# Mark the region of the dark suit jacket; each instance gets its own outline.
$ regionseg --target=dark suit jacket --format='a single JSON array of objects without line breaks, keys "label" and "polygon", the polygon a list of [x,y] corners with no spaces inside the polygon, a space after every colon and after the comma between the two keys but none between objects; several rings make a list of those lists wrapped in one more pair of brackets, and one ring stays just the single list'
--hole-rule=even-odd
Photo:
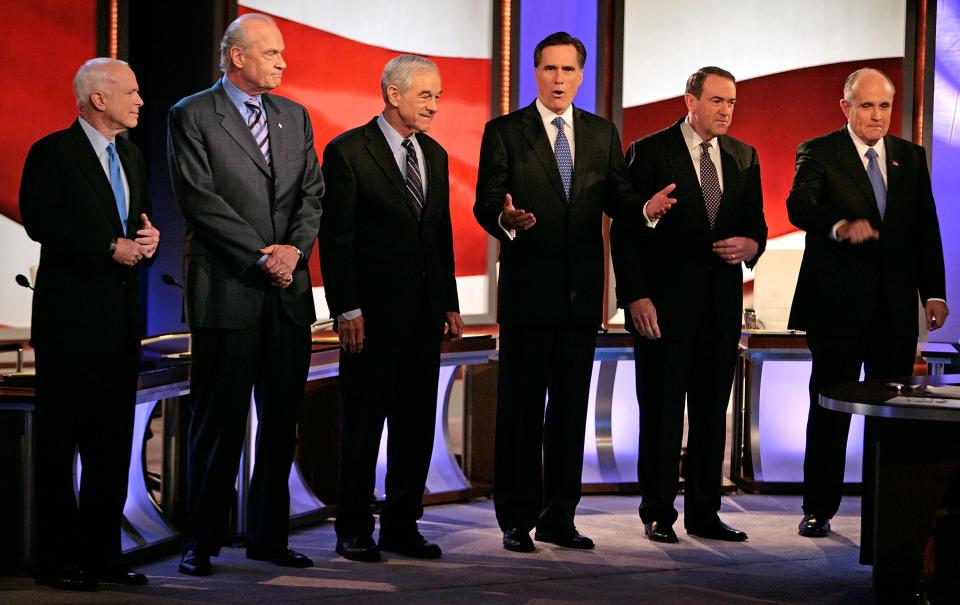
[{"label": "dark suit jacket", "polygon": [[448,158],[443,148],[426,134],[416,134],[426,162],[426,202],[419,222],[409,202],[405,181],[375,117],[365,125],[342,134],[329,143],[324,152],[322,169],[327,186],[319,235],[321,267],[327,301],[333,317],[353,309],[362,309],[366,336],[391,335],[404,323],[404,317],[415,313],[426,290],[430,316],[442,323],[447,311],[460,311],[455,279],[451,221],[449,207]]},{"label": "dark suit jacket", "polygon": [[[112,354],[135,348],[141,335],[138,307],[138,270],[113,261],[109,250],[112,239],[124,236],[111,184],[78,120],[70,128],[47,135],[32,146],[23,169],[20,192],[20,207],[23,224],[31,238],[41,244],[40,264],[34,291],[31,344],[39,350],[65,352],[74,350],[78,343],[98,353]],[[140,227],[140,214],[150,212],[146,194],[146,179],[143,159],[137,147],[119,135],[115,144],[130,189],[127,233],[132,237]]]},{"label": "dark suit jacket", "polygon": [[270,284],[265,272],[255,265],[261,256],[259,249],[270,244],[290,244],[302,250],[304,258],[293,275],[293,284],[279,292],[282,307],[295,323],[308,326],[316,319],[307,262],[314,244],[319,223],[323,182],[314,148],[311,123],[305,107],[282,97],[263,93],[262,99],[269,122],[272,168],[267,165],[246,124],[218,81],[212,88],[181,100],[169,112],[168,151],[174,194],[186,220],[185,253],[185,315],[191,327],[242,329],[256,325]]},{"label": "dark suit jacket", "polygon": [[[797,150],[797,169],[787,206],[791,222],[806,233],[806,245],[789,320],[789,328],[837,334],[855,333],[869,328],[868,322],[874,319],[877,305],[884,301],[896,334],[910,339],[918,334],[917,299],[945,298],[944,262],[939,228],[924,149],[898,137],[886,136],[887,199],[885,217],[881,221],[872,187],[847,127],[802,143]],[[880,234],[880,238],[857,245],[831,240],[830,233],[833,225],[843,219],[850,221],[862,218],[868,219]]]},{"label": "dark suit jacket", "polygon": [[[482,140],[474,215],[486,231],[500,240],[500,265],[498,319],[500,323],[559,324],[570,322],[596,326],[602,321],[604,285],[604,259],[602,213],[617,217],[637,216],[642,205],[627,181],[619,134],[613,124],[593,114],[573,108],[575,149],[571,201],[566,200],[558,167],[539,113],[534,104],[487,122]],[[497,224],[507,193],[511,193],[514,207],[534,213],[536,224],[531,229],[519,232],[512,242]]]},{"label": "dark suit jacket", "polygon": [[[723,197],[711,232],[700,184],[680,127],[683,118],[672,126],[632,143],[627,153],[628,173],[636,190],[646,201],[672,182],[677,184],[671,196],[678,201],[660,220],[655,228],[631,226],[615,220],[611,232],[611,250],[616,276],[618,304],[628,310],[629,303],[641,298],[651,298],[657,310],[659,326],[664,339],[687,339],[695,325],[688,319],[698,315],[703,300],[711,293],[716,305],[718,326],[724,337],[737,338],[740,333],[742,305],[742,266],[727,264],[712,251],[712,242],[735,236],[752,237],[759,245],[757,255],[746,264],[752,267],[765,248],[767,233],[763,210],[759,161],[754,148],[726,135],[718,136],[723,180]],[[629,330],[635,329],[628,313],[625,323]]]}]

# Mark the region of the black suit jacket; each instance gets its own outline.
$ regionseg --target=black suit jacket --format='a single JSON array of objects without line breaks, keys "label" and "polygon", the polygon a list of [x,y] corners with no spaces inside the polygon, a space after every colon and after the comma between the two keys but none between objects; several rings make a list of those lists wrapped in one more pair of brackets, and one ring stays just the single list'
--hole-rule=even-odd
[{"label": "black suit jacket", "polygon": [[290,244],[300,249],[305,257],[294,272],[292,285],[279,291],[280,302],[287,315],[298,325],[310,325],[316,318],[307,261],[313,249],[320,218],[320,201],[324,188],[313,143],[313,131],[306,108],[281,96],[262,94],[262,100],[268,119],[272,166],[267,165],[246,124],[218,81],[212,88],[183,99],[169,110],[168,152],[174,194],[186,220],[185,253],[185,315],[191,327],[238,329],[253,327],[260,317],[265,295],[272,287],[265,272],[255,265],[262,255],[258,250],[269,244]]},{"label": "black suit jacket", "polygon": [[[97,353],[112,354],[136,348],[141,334],[138,301],[138,270],[113,261],[109,250],[112,239],[125,237],[110,182],[79,122],[75,121],[70,128],[53,133],[41,139],[30,148],[23,170],[19,198],[23,224],[29,236],[41,244],[40,263],[34,291],[31,344],[39,350],[61,352],[73,351],[78,343]],[[117,136],[116,147],[129,187],[127,237],[135,238],[140,225],[140,214],[150,212],[146,194],[146,179],[143,159],[136,146],[123,137]]]},{"label": "black suit jacket", "polygon": [[[630,303],[641,298],[651,298],[656,308],[662,337],[666,339],[687,339],[695,325],[688,319],[698,315],[702,301],[710,295],[716,306],[718,325],[723,337],[738,338],[742,306],[742,266],[727,264],[712,251],[712,242],[735,236],[749,237],[758,243],[758,253],[746,263],[752,267],[765,248],[767,233],[763,210],[759,160],[754,148],[726,135],[718,137],[723,179],[723,197],[711,231],[700,184],[680,127],[683,118],[672,126],[632,143],[627,153],[628,173],[637,192],[646,200],[673,182],[677,187],[670,195],[678,201],[660,220],[655,228],[625,224],[615,220],[611,232],[611,248],[616,277],[618,304],[627,310]],[[630,331],[636,330],[628,313],[625,323]]]},{"label": "black suit jacket", "polygon": [[[797,150],[797,169],[787,206],[791,222],[806,233],[806,244],[789,321],[790,328],[830,334],[861,333],[876,316],[877,304],[886,304],[893,330],[900,336],[912,338],[918,335],[917,299],[945,298],[944,264],[941,239],[924,149],[898,137],[886,136],[887,199],[885,217],[881,220],[869,179],[846,126],[837,131],[802,143]],[[856,245],[832,240],[830,235],[833,225],[842,220],[868,219],[880,235],[879,239]]]},{"label": "black suit jacket", "polygon": [[[474,215],[486,231],[500,240],[500,265],[498,319],[500,323],[555,324],[570,322],[596,326],[602,321],[604,284],[604,260],[602,212],[614,217],[637,216],[642,204],[627,181],[619,134],[613,124],[593,114],[573,108],[575,150],[571,200],[566,200],[558,167],[540,115],[534,104],[487,122],[482,141]],[[497,223],[507,193],[511,193],[514,207],[534,213],[536,224],[530,230],[517,232],[516,239],[510,240]]]},{"label": "black suit jacket", "polygon": [[321,267],[327,301],[333,317],[353,309],[362,310],[366,337],[390,336],[400,330],[405,318],[416,314],[425,291],[430,315],[441,323],[447,311],[459,311],[449,205],[448,158],[444,149],[426,134],[418,133],[416,137],[424,156],[427,177],[426,201],[419,221],[410,204],[404,178],[375,117],[365,125],[342,134],[330,142],[324,150],[322,169],[327,186],[319,235]]}]

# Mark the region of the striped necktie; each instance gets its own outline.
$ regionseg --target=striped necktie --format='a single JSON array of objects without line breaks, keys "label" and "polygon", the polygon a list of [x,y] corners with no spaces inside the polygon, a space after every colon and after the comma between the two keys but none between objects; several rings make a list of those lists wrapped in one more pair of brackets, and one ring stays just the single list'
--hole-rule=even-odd
[{"label": "striped necktie", "polygon": [[410,139],[404,139],[402,145],[406,152],[406,159],[405,182],[411,198],[412,206],[417,218],[420,219],[425,202],[421,173],[420,174],[419,165],[415,149]]},{"label": "striped necktie", "polygon": [[263,110],[260,104],[251,99],[245,102],[245,106],[251,111],[250,115],[248,119],[248,126],[258,147],[259,147],[268,166],[271,165],[271,155],[269,137],[269,131]]}]

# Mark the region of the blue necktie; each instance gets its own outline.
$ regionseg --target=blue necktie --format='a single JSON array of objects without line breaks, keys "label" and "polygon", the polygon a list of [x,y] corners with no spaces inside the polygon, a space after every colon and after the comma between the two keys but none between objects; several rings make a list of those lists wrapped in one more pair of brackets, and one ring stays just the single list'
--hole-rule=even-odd
[{"label": "blue necktie", "polygon": [[883,179],[877,159],[878,155],[874,148],[869,148],[865,154],[868,159],[867,172],[870,181],[875,194],[877,207],[882,220],[884,218],[886,203],[886,186]]},{"label": "blue necktie", "polygon": [[551,123],[557,127],[557,136],[554,151],[563,186],[565,191],[567,200],[570,200],[573,164],[568,140],[563,130],[564,124],[563,118],[558,116]]},{"label": "blue necktie", "polygon": [[114,143],[109,143],[107,148],[109,163],[110,182],[117,206],[122,227],[123,234],[126,235],[127,227],[128,212],[120,165],[116,150]]}]

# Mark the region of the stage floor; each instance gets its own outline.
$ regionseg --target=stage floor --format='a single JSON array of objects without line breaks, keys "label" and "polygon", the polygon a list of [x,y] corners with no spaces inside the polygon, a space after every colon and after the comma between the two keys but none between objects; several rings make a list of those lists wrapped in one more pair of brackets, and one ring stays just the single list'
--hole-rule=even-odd
[{"label": "stage floor", "polygon": [[596,551],[577,551],[538,543],[535,554],[519,554],[502,550],[491,500],[429,507],[421,523],[421,532],[444,548],[444,557],[437,561],[421,561],[389,554],[380,565],[345,561],[333,552],[335,540],[332,521],[292,533],[289,545],[313,558],[317,567],[304,570],[289,570],[245,559],[243,549],[226,549],[214,561],[216,574],[207,578],[192,578],[176,572],[178,557],[170,557],[137,567],[151,577],[149,586],[134,588],[106,585],[99,593],[69,593],[34,585],[31,578],[0,577],[0,603],[25,603],[244,603],[262,605],[281,603],[473,604],[478,603],[541,605],[603,603],[696,604],[872,604],[871,568],[858,563],[860,500],[846,496],[828,539],[809,539],[798,536],[795,529],[801,517],[799,496],[740,495],[723,498],[722,520],[749,533],[749,542],[734,544],[695,538],[682,532],[682,515],[676,526],[680,544],[657,544],[645,539],[637,513],[637,496],[590,496],[583,499],[578,510],[578,528],[597,542]]}]

